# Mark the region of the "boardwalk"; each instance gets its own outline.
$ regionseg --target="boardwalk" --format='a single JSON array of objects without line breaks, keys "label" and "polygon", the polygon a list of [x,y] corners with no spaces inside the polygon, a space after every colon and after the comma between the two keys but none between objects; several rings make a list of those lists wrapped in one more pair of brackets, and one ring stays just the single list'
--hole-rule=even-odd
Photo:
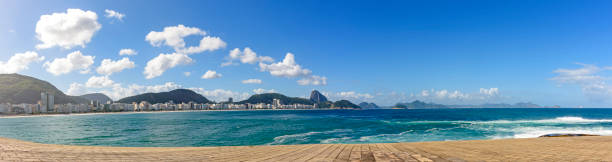
[{"label": "boardwalk", "polygon": [[73,146],[42,144],[21,141],[17,140],[0,138],[0,161],[408,161],[412,162],[421,161],[612,161],[612,137],[567,137],[565,138],[545,138],[494,140],[433,142],[413,143],[367,144],[324,144],[273,146],[241,146],[219,147],[152,148],[114,147]]}]

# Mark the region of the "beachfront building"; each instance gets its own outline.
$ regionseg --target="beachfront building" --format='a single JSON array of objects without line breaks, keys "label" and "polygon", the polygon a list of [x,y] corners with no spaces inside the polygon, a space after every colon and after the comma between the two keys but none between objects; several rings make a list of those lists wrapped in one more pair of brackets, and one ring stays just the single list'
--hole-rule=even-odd
[{"label": "beachfront building", "polygon": [[45,113],[49,111],[52,111],[54,108],[55,103],[54,102],[54,95],[51,94],[46,92],[41,92],[40,108],[40,112],[43,113]]},{"label": "beachfront building", "polygon": [[10,104],[6,103],[4,104],[0,104],[0,114],[7,114],[12,111],[10,109]]}]

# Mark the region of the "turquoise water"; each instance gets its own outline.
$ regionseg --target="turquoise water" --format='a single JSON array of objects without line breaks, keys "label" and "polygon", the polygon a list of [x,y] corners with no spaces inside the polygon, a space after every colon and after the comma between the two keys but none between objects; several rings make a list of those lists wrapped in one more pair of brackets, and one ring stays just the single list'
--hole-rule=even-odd
[{"label": "turquoise water", "polygon": [[44,143],[81,145],[130,146],[152,147],[157,146],[213,146],[258,145],[331,143],[372,143],[459,140],[537,137],[544,134],[555,133],[582,133],[606,135],[612,135],[612,109],[412,109],[408,110],[316,110],[302,111],[294,110],[272,111],[215,111],[109,114],[0,118],[0,136]]}]

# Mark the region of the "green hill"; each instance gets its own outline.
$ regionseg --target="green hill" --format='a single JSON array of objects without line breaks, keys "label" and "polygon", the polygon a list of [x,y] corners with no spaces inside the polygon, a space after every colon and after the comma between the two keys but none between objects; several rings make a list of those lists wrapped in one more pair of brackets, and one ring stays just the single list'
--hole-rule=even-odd
[{"label": "green hill", "polygon": [[80,97],[84,98],[91,101],[99,101],[101,103],[107,103],[108,101],[112,101],[112,99],[104,94],[100,93],[94,93],[90,94],[87,94],[79,96]]},{"label": "green hill", "polygon": [[311,105],[314,103],[308,99],[301,98],[297,97],[288,97],[284,95],[277,93],[266,93],[262,94],[257,94],[252,96],[246,100],[238,102],[241,104],[249,103],[250,104],[256,104],[261,103],[272,104],[274,98],[275,99],[280,99],[282,104],[290,105],[295,104],[302,104]]},{"label": "green hill", "polygon": [[335,102],[334,102],[332,106],[334,108],[361,108],[361,107],[347,100],[340,100]]},{"label": "green hill", "polygon": [[175,103],[187,103],[191,101],[198,103],[211,103],[208,99],[203,96],[192,91],[187,89],[177,89],[168,92],[154,93],[146,93],[134,96],[124,98],[117,101],[117,102],[122,103],[130,103],[135,102],[139,103],[142,101],[146,101],[152,104],[161,103],[172,101]]},{"label": "green hill", "polygon": [[40,100],[40,96],[41,92],[47,92],[54,95],[54,101],[56,104],[75,103],[88,103],[88,100],[80,97],[72,96],[68,96],[51,84],[45,81],[40,80],[32,77],[16,74],[0,74],[0,103],[12,103],[16,104],[23,103],[36,104]]}]

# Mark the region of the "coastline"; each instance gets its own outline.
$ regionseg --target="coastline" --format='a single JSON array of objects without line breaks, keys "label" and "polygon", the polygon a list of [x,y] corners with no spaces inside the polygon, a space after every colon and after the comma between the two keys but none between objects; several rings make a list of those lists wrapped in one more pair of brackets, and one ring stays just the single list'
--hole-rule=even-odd
[{"label": "coastline", "polygon": [[257,146],[188,147],[117,147],[95,146],[78,146],[47,144],[42,144],[0,137],[0,161],[105,161],[109,160],[122,161],[151,161],[155,160],[168,161],[609,161],[612,157],[612,136],[586,136],[582,137],[542,138],[451,141],[404,143],[343,144],[315,144],[293,145]]},{"label": "coastline", "polygon": [[33,117],[37,117],[58,116],[68,116],[89,115],[93,115],[116,114],[134,114],[145,113],[143,114],[152,113],[183,112],[220,112],[229,111],[227,112],[236,111],[300,111],[323,110],[355,110],[353,109],[245,109],[243,110],[233,109],[231,110],[188,110],[182,111],[184,110],[168,111],[136,111],[114,112],[96,112],[80,113],[52,114],[12,114],[8,115],[4,114],[0,114],[0,119],[3,118],[10,118]]}]

